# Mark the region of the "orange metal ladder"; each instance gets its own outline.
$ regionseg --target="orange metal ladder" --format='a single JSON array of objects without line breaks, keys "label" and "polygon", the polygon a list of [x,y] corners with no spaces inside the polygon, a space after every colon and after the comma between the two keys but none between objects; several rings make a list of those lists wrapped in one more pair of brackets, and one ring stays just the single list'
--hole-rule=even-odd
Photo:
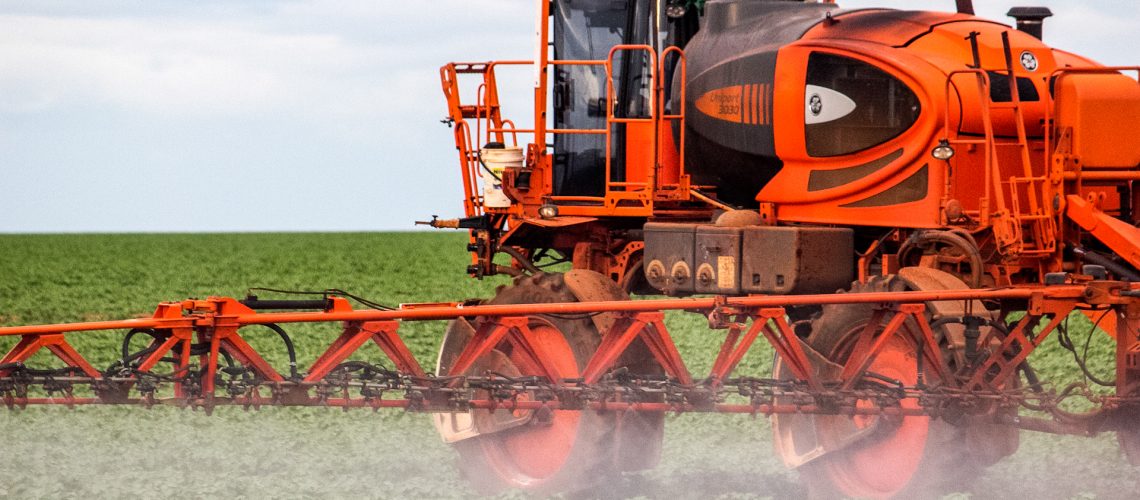
[{"label": "orange metal ladder", "polygon": [[[1007,182],[1011,204],[1011,214],[1015,227],[1022,229],[1018,253],[1024,256],[1044,256],[1056,252],[1056,214],[1051,205],[1044,199],[1047,178],[1044,174],[1036,175],[1033,170],[1017,81],[1012,64],[1012,54],[1009,43],[1008,31],[1002,33],[1006,69],[1010,88],[1011,101],[1004,107],[1013,110],[1018,139],[1013,143],[995,143],[995,145],[1017,147],[1022,165],[1023,176],[1013,176]],[[1027,208],[1023,212],[1021,200],[1024,195]],[[992,101],[988,103],[993,110],[1000,106]],[[1028,227],[1030,238],[1025,238],[1025,227]]]},{"label": "orange metal ladder", "polygon": [[[953,144],[964,144],[983,147],[985,154],[985,193],[979,204],[979,219],[983,226],[991,226],[998,246],[1003,254],[1015,256],[1042,257],[1056,252],[1057,212],[1047,198],[1048,183],[1045,174],[1038,175],[1034,172],[1021,102],[1013,69],[1008,34],[1003,33],[1003,43],[1005,50],[1005,70],[988,71],[979,67],[951,72],[947,78],[947,89],[953,86],[954,77],[961,74],[974,74],[980,100],[980,113],[985,137],[979,139],[958,138],[948,141]],[[1012,110],[1017,135],[1015,140],[998,142],[992,118],[994,110]],[[998,147],[1018,147],[1022,173],[1003,180]],[[991,96],[990,72],[1007,75],[1011,93],[1009,102],[994,102]],[[949,137],[950,124],[948,116],[945,126]]]}]

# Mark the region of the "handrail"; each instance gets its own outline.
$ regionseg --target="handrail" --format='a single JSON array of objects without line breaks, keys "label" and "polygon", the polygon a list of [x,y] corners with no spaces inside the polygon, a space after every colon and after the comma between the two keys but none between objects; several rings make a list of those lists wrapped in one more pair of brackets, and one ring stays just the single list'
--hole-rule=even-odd
[{"label": "handrail", "polygon": [[604,66],[607,62],[604,60],[549,60],[548,64],[557,66],[560,65],[572,65],[595,66]]},{"label": "handrail", "polygon": [[[981,108],[986,153],[984,167],[984,181],[985,193],[979,204],[979,215],[983,226],[991,225],[991,202],[996,200],[998,211],[1004,211],[1006,207],[1004,197],[996,176],[997,161],[992,120],[990,114],[990,101],[989,90],[991,85],[988,71],[978,68],[954,70],[948,73],[945,86],[946,104],[945,109],[950,110],[951,87],[958,88],[954,82],[954,77],[962,74],[971,74],[975,76],[978,87],[978,95],[984,104]],[[966,143],[959,139],[950,140],[950,121],[951,113],[947,112],[944,116],[944,125],[945,139],[952,144],[961,144]],[[969,142],[976,144],[980,141],[973,140]],[[959,105],[964,106],[960,96]]]},{"label": "handrail", "polygon": [[[643,44],[622,44],[611,47],[605,63],[606,74],[607,100],[606,131],[605,190],[607,194],[611,191],[612,183],[612,146],[613,124],[619,124],[657,122],[659,97],[655,91],[650,92],[650,101],[649,106],[650,114],[649,118],[615,118],[614,113],[614,106],[616,102],[616,97],[613,85],[613,62],[615,55],[621,52],[646,52],[649,56],[650,80],[650,89],[656,89],[659,78],[657,64],[657,55],[653,47]],[[650,151],[652,155],[651,165],[656,166],[658,157],[657,152],[658,138],[656,133],[652,136]]]},{"label": "handrail", "polygon": [[[670,199],[688,198],[687,178],[684,174],[685,132],[681,126],[681,143],[677,146],[678,162],[668,162],[669,177],[662,177],[666,143],[660,139],[665,122],[684,122],[686,117],[683,105],[674,113],[668,113],[664,107],[667,100],[664,75],[668,64],[676,64],[682,102],[685,97],[686,60],[683,50],[677,47],[668,47],[659,55],[651,46],[642,44],[612,46],[604,60],[548,60],[544,57],[542,63],[549,66],[579,66],[604,68],[606,81],[604,126],[599,128],[550,128],[544,123],[535,123],[531,128],[519,128],[502,116],[495,70],[498,66],[535,64],[531,61],[516,60],[469,63],[452,63],[441,68],[445,96],[448,101],[450,122],[455,126],[456,142],[463,168],[465,205],[467,216],[477,216],[486,212],[481,204],[481,173],[477,157],[480,144],[494,142],[520,144],[519,134],[530,134],[532,142],[538,146],[539,168],[549,168],[550,162],[540,159],[545,155],[549,137],[560,135],[576,135],[605,136],[605,194],[601,197],[547,197],[551,201],[598,201],[607,206],[618,206],[622,200],[637,200],[642,208],[651,208],[655,191],[667,188],[679,188],[662,195]],[[636,70],[648,77],[648,111],[637,117],[616,115],[617,90],[614,81],[616,58],[623,53],[636,58]],[[630,146],[638,149],[630,153],[633,176],[627,182],[613,180],[615,125],[639,124],[642,140]],[[476,87],[474,106],[463,103],[459,93],[459,74],[482,75],[483,81]],[[546,114],[536,108],[536,119],[545,119]],[[535,89],[546,89],[545,84]],[[652,126],[652,135],[647,134]]]},{"label": "handrail", "polygon": [[553,201],[583,201],[596,202],[601,203],[605,201],[605,197],[593,196],[584,196],[562,195],[557,195],[548,197]]},{"label": "handrail", "polygon": [[[518,145],[518,130],[510,119],[502,119],[495,70],[499,66],[511,65],[515,66],[533,64],[533,61],[510,60],[506,61],[451,63],[440,68],[441,81],[448,104],[449,125],[454,127],[455,142],[460,159],[464,188],[464,208],[466,217],[480,216],[484,213],[478,179],[482,177],[477,158],[479,145],[496,139],[500,142],[506,142],[506,134],[510,134],[512,144]],[[460,94],[459,75],[483,75],[483,81],[475,88],[475,105],[465,105]],[[469,123],[468,117],[473,118],[474,124]]]},{"label": "handrail", "polygon": [[[678,179],[685,177],[685,136],[686,132],[684,126],[686,110],[687,74],[687,60],[684,52],[680,47],[670,46],[660,53],[658,72],[663,77],[658,80],[659,103],[660,107],[658,117],[660,122],[671,121],[677,121],[682,124],[680,128],[678,145]],[[666,99],[664,94],[666,90],[664,80],[668,58],[673,53],[677,58],[677,66],[680,70],[679,79],[674,78],[674,85],[680,85],[680,102],[678,106],[679,113],[673,114],[667,114],[665,108]],[[665,156],[662,150],[663,144],[658,144],[657,157],[658,161],[655,161],[653,184],[655,188],[661,187],[658,178],[657,171],[660,167],[659,160]],[[660,136],[660,132],[654,135]]]}]

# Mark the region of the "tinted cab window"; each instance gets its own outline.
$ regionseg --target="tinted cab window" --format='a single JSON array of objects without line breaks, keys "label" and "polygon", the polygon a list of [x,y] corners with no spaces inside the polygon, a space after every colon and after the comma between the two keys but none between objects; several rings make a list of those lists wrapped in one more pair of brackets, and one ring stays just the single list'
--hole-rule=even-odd
[{"label": "tinted cab window", "polygon": [[853,59],[824,53],[813,53],[809,57],[806,81],[805,110],[805,134],[807,153],[814,157],[826,157],[850,154],[881,144],[900,135],[914,124],[920,113],[920,105],[917,96],[902,82],[885,72],[867,63]]}]

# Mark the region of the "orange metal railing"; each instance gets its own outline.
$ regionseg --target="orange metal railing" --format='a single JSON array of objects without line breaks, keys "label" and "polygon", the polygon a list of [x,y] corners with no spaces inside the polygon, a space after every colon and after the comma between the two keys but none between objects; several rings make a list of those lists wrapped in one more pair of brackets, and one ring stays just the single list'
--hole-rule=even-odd
[{"label": "orange metal railing", "polygon": [[[684,114],[683,103],[674,113],[667,113],[664,106],[667,90],[663,76],[669,61],[673,61],[679,76],[673,80],[684,103],[685,59],[681,48],[669,47],[659,56],[649,45],[619,45],[611,48],[606,60],[548,60],[549,66],[601,66],[606,72],[606,128],[589,129],[517,128],[512,120],[503,118],[495,70],[497,66],[534,64],[529,61],[512,61],[477,63],[451,63],[441,68],[441,80],[449,108],[448,121],[453,127],[463,177],[465,213],[469,217],[482,215],[484,211],[479,181],[482,176],[479,160],[479,145],[492,142],[520,144],[519,135],[530,135],[528,143],[534,145],[541,158],[532,160],[527,167],[537,169],[545,168],[546,140],[533,137],[540,133],[545,136],[566,135],[605,135],[606,143],[604,195],[597,196],[542,196],[545,201],[565,204],[562,214],[600,216],[609,215],[648,216],[652,214],[654,200],[689,200],[689,183],[684,168]],[[648,58],[651,83],[649,115],[637,117],[615,117],[614,105],[618,97],[613,84],[613,62],[620,53],[644,53]],[[643,173],[634,179],[614,180],[613,142],[627,137],[615,137],[615,129],[623,125],[651,128],[648,143],[642,146],[627,142],[627,166],[633,158]],[[474,75],[482,79],[475,92],[476,104],[465,104],[460,94],[459,75]],[[680,138],[674,154],[660,138],[664,130],[673,126],[680,128]],[[536,104],[536,120],[545,120],[545,110],[538,110]],[[668,164],[663,164],[662,158],[669,158]],[[496,212],[510,209],[490,209]]]},{"label": "orange metal railing", "polygon": [[[478,184],[482,174],[479,162],[479,145],[491,142],[506,142],[506,137],[509,133],[513,144],[518,145],[518,134],[512,121],[502,117],[495,71],[496,66],[533,64],[529,61],[500,61],[481,63],[451,63],[440,68],[442,87],[448,104],[449,114],[447,120],[454,129],[455,142],[459,156],[463,180],[465,214],[469,217],[483,215],[482,195]],[[459,75],[477,75],[483,78],[476,91],[476,104],[464,104],[460,90]],[[467,121],[471,119],[475,127],[472,135],[472,124]]]}]

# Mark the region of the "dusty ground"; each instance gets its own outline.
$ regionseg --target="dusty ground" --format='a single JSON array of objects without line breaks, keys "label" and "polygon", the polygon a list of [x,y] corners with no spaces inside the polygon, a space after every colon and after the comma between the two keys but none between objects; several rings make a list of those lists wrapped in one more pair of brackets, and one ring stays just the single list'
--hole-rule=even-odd
[{"label": "dusty ground", "polygon": [[[474,496],[460,478],[452,451],[440,441],[424,416],[389,412],[380,416],[367,411],[276,409],[247,414],[238,409],[221,409],[213,416],[172,408],[139,409],[93,408],[69,411],[61,407],[0,414],[0,435],[5,457],[0,463],[0,496],[17,498],[144,497],[192,498],[209,497],[280,498],[326,497],[415,498],[461,498]],[[772,454],[767,422],[740,416],[684,415],[669,418],[663,461],[654,471],[624,477],[620,482],[588,494],[618,498],[801,498],[797,475],[786,470]],[[1140,488],[1140,472],[1123,464],[1111,435],[1094,438],[1060,438],[1025,433],[1022,450],[949,498],[1135,498]]]}]

